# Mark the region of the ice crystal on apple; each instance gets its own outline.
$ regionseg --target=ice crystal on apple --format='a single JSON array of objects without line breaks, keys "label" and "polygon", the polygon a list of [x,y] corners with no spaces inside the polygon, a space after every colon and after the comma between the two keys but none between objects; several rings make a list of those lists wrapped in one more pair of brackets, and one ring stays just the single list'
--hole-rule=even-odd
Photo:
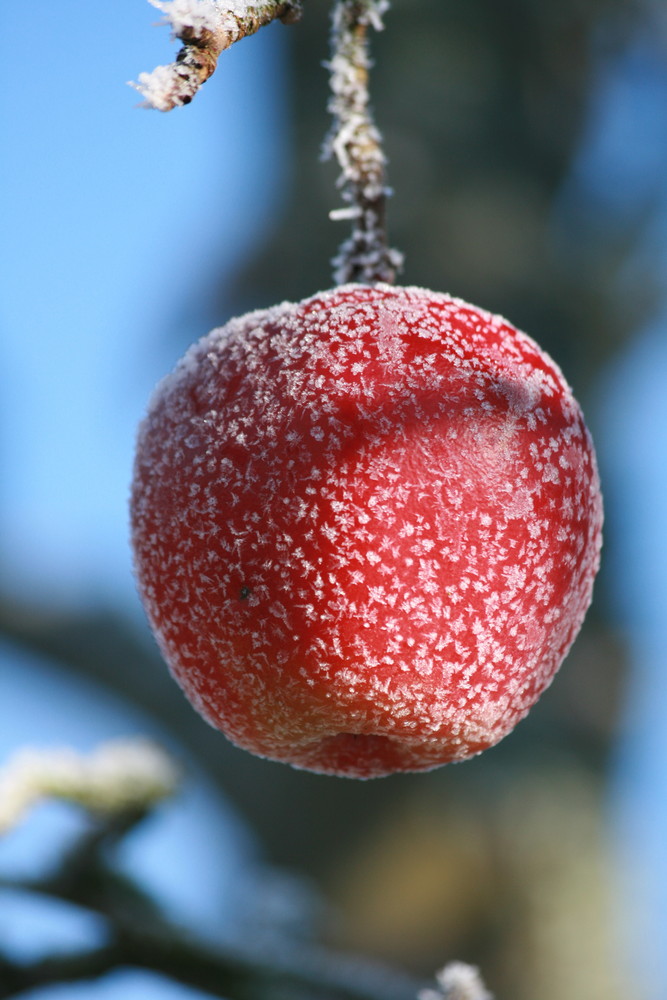
[{"label": "ice crystal on apple", "polygon": [[237,318],[198,342],[157,389],[140,433],[133,490],[132,519],[138,584],[150,622],[173,674],[201,714],[240,746],[267,757],[325,773],[364,777],[433,767],[472,756],[502,739],[527,712],[551,681],[583,622],[599,561],[602,510],[594,450],[579,407],[558,368],[533,341],[502,319],[454,298],[422,289],[353,284]]}]

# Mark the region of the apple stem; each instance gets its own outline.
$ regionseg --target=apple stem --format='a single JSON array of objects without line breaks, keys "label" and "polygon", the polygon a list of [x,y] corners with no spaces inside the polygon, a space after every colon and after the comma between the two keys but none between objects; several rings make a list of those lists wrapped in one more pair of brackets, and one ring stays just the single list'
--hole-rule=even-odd
[{"label": "apple stem", "polygon": [[333,262],[335,283],[342,284],[354,281],[369,284],[380,282],[393,283],[402,265],[403,255],[388,246],[386,228],[386,201],[391,192],[385,183],[386,158],[383,151],[381,134],[375,125],[370,111],[368,83],[370,65],[367,27],[382,30],[382,16],[390,6],[388,0],[337,0],[332,17],[331,59],[329,63],[331,96],[327,107],[334,120],[323,150],[324,158],[335,157],[341,169],[338,183],[345,206],[330,212],[330,219],[352,221],[352,234],[343,242]]}]

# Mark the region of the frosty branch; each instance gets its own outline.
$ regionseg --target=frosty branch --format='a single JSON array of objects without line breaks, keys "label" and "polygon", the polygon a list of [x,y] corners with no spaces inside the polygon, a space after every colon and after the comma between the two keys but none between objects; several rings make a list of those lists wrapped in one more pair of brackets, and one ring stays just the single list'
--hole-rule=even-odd
[{"label": "frosty branch", "polygon": [[[382,30],[382,15],[389,8],[389,0],[336,0],[333,13],[330,71],[331,96],[328,107],[334,121],[324,148],[324,157],[334,156],[342,170],[338,183],[345,205],[331,213],[331,219],[352,221],[352,235],[343,242],[334,261],[334,280],[340,284],[353,281],[371,284],[379,281],[393,283],[402,265],[402,254],[386,245],[386,202],[390,192],[385,183],[385,160],[381,137],[371,115],[368,85],[369,70],[368,29]],[[143,95],[145,107],[166,111],[190,102],[200,87],[214,72],[220,54],[235,42],[276,19],[288,22],[298,20],[302,0],[148,0],[164,14],[173,34],[184,43],[174,62],[156,67],[151,73],[141,73],[134,87]]]},{"label": "frosty branch", "polygon": [[370,109],[368,82],[370,64],[367,28],[382,29],[382,17],[389,5],[387,0],[339,0],[334,9],[332,35],[332,56],[329,64],[331,96],[328,108],[334,120],[324,148],[325,157],[334,156],[341,168],[339,182],[345,207],[331,213],[332,220],[347,219],[352,220],[352,234],[342,245],[334,262],[334,279],[338,284],[353,281],[368,283],[379,281],[392,283],[401,267],[403,255],[387,246],[386,227],[386,201],[390,192],[385,183],[385,158],[380,134],[373,121]]},{"label": "frosty branch", "polygon": [[0,1000],[30,989],[62,982],[87,981],[128,965],[152,971],[213,996],[232,997],[236,1000],[257,1000],[283,993],[299,1000],[414,1000],[420,985],[411,978],[363,960],[332,953],[323,948],[277,937],[273,945],[248,934],[248,942],[220,943],[213,946],[169,921],[142,890],[112,865],[113,846],[135,825],[133,821],[115,816],[101,818],[68,850],[58,869],[37,880],[0,878],[0,888],[40,895],[74,904],[105,918],[106,940],[102,946],[75,953],[57,953],[27,964],[0,952]]},{"label": "frosty branch", "polygon": [[89,812],[89,822],[82,834],[65,850],[59,864],[37,879],[0,878],[0,888],[62,900],[101,915],[107,927],[104,944],[78,952],[57,953],[27,964],[0,952],[0,1000],[46,985],[87,981],[120,967],[133,966],[157,972],[178,982],[216,996],[253,1000],[283,992],[299,1000],[445,1000],[491,1000],[471,968],[454,962],[437,975],[438,990],[419,989],[420,984],[408,976],[358,958],[335,954],[312,943],[292,942],[277,933],[273,946],[268,939],[210,945],[169,921],[151,897],[114,865],[115,847],[163,799],[175,791],[180,775],[177,767],[165,752],[145,739],[108,742],[86,756],[67,748],[58,752],[27,749],[14,756],[0,773],[0,800],[4,805],[0,834],[17,825],[30,805],[44,797],[57,797],[77,804]]},{"label": "frosty branch", "polygon": [[158,802],[174,793],[179,777],[175,765],[162,749],[146,739],[124,739],[107,742],[89,755],[81,755],[71,748],[49,749],[26,748],[17,752],[0,771],[0,835],[18,824],[29,809],[45,798],[60,799],[78,804],[95,815],[110,817],[139,816]]},{"label": "frosty branch", "polygon": [[162,12],[174,35],[183,45],[173,63],[156,67],[151,73],[140,73],[137,83],[131,84],[143,95],[145,107],[166,111],[190,102],[200,87],[214,72],[220,54],[238,40],[254,33],[261,27],[276,19],[288,23],[299,19],[301,8],[299,0],[192,0],[149,0],[152,5]]}]

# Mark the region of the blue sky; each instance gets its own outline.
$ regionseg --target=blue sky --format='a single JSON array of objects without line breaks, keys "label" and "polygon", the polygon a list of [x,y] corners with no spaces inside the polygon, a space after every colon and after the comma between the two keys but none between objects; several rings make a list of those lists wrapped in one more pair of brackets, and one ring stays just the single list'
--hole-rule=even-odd
[{"label": "blue sky", "polygon": [[574,228],[585,258],[586,248],[637,228],[640,235],[615,279],[618,302],[631,304],[635,278],[650,276],[656,291],[654,310],[600,375],[591,416],[599,454],[606,505],[606,544],[607,612],[627,652],[630,667],[619,724],[619,737],[612,754],[608,800],[609,837],[616,855],[619,951],[625,958],[634,994],[642,1000],[663,1000],[667,978],[667,801],[664,776],[667,763],[667,728],[664,722],[667,693],[667,407],[667,147],[667,22],[657,9],[655,20],[628,42],[616,58],[602,62],[590,110],[589,125],[560,204],[562,215]]},{"label": "blue sky", "polygon": [[[8,43],[0,68],[3,102],[0,112],[1,154],[0,216],[4,230],[0,260],[0,449],[4,471],[0,489],[1,559],[7,589],[62,603],[132,592],[125,513],[135,431],[152,385],[172,364],[185,341],[206,333],[187,320],[198,291],[220,284],[243,260],[279,207],[288,140],[285,27],[275,24],[226,52],[217,74],[190,107],[165,114],[136,108],[139,98],[125,83],[176,54],[167,28],[154,26],[160,14],[141,0],[119,0],[111,6],[64,1],[39,6],[39,31],[32,47]],[[18,4],[2,12],[5,38],[25,38],[25,14]]]}]

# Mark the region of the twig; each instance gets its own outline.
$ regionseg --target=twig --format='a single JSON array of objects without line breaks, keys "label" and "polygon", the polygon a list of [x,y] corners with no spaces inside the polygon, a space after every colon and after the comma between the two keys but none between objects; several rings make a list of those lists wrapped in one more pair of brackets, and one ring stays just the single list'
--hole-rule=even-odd
[{"label": "twig", "polygon": [[114,845],[130,828],[137,814],[106,812],[70,846],[56,870],[36,880],[0,878],[0,889],[28,892],[68,902],[103,916],[108,939],[101,948],[66,956],[54,955],[31,965],[13,962],[0,954],[0,1000],[39,985],[53,982],[91,979],[119,966],[130,965],[155,971],[206,993],[241,1000],[262,1000],[263,995],[273,996],[277,986],[284,986],[295,999],[311,1000],[319,995],[327,1000],[414,1000],[419,985],[406,976],[362,960],[332,954],[325,949],[277,939],[273,946],[265,939],[258,943],[250,934],[247,941],[213,947],[192,937],[188,932],[168,921],[155,902],[112,864]]},{"label": "twig", "polygon": [[148,0],[152,5],[165,14],[165,22],[171,26],[174,37],[182,41],[183,45],[173,63],[156,67],[151,73],[140,73],[138,82],[129,84],[143,94],[145,107],[166,111],[189,103],[200,87],[214,72],[220,54],[238,40],[254,33],[261,27],[279,18],[286,24],[298,20],[301,12],[301,0],[199,0]]},{"label": "twig", "polygon": [[[91,812],[91,825],[64,854],[57,869],[34,880],[0,878],[0,888],[36,894],[71,903],[104,917],[106,940],[101,947],[74,954],[50,956],[32,964],[17,963],[0,953],[0,1000],[46,984],[93,979],[120,966],[142,967],[213,995],[241,1000],[266,1000],[279,994],[299,1000],[416,1000],[420,984],[400,972],[389,970],[363,959],[333,954],[324,948],[298,941],[292,945],[285,938],[255,940],[251,933],[245,940],[213,947],[168,921],[153,899],[112,864],[116,844],[174,784],[176,774],[170,760],[150,744],[133,742],[107,745],[88,758],[62,751],[56,765],[52,755],[33,753],[29,761],[9,766],[4,778],[19,777],[17,788],[45,788],[79,802]],[[440,992],[421,990],[421,1000],[491,1000],[485,992],[455,992],[454,985],[477,983],[474,977],[458,975],[455,983],[449,966],[438,977]]]},{"label": "twig", "polygon": [[[52,956],[28,967],[0,956],[0,1000],[28,988],[52,982],[89,979],[119,966],[130,966],[153,970],[184,984],[214,995],[244,1000],[256,1000],[264,994],[274,994],[277,987],[284,987],[291,996],[322,997],[328,1000],[413,1000],[420,985],[408,977],[363,960],[334,954],[320,948],[299,943],[293,947],[281,940],[274,945],[252,942],[214,947],[191,938],[186,932],[157,916],[152,920],[126,906],[124,899],[100,896],[98,881],[80,880],[77,893],[65,893],[59,896],[102,914],[106,918],[111,942],[98,949],[69,956]],[[2,885],[42,892],[40,884],[23,885],[3,880]]]},{"label": "twig", "polygon": [[334,262],[334,279],[338,284],[356,280],[364,283],[393,282],[402,264],[402,254],[387,246],[386,227],[386,200],[391,192],[385,184],[385,161],[381,136],[373,121],[369,105],[368,79],[370,66],[367,32],[371,26],[376,30],[382,30],[382,16],[388,8],[388,0],[338,0],[333,13],[330,70],[331,96],[328,107],[335,120],[324,147],[324,158],[334,155],[342,171],[338,183],[346,206],[331,213],[333,220],[348,219],[352,221],[352,235],[342,244]]},{"label": "twig", "polygon": [[79,954],[61,955],[51,956],[29,965],[14,962],[0,955],[0,998],[4,1000],[40,986],[92,979],[111,971],[121,964],[119,950],[115,945]]}]

